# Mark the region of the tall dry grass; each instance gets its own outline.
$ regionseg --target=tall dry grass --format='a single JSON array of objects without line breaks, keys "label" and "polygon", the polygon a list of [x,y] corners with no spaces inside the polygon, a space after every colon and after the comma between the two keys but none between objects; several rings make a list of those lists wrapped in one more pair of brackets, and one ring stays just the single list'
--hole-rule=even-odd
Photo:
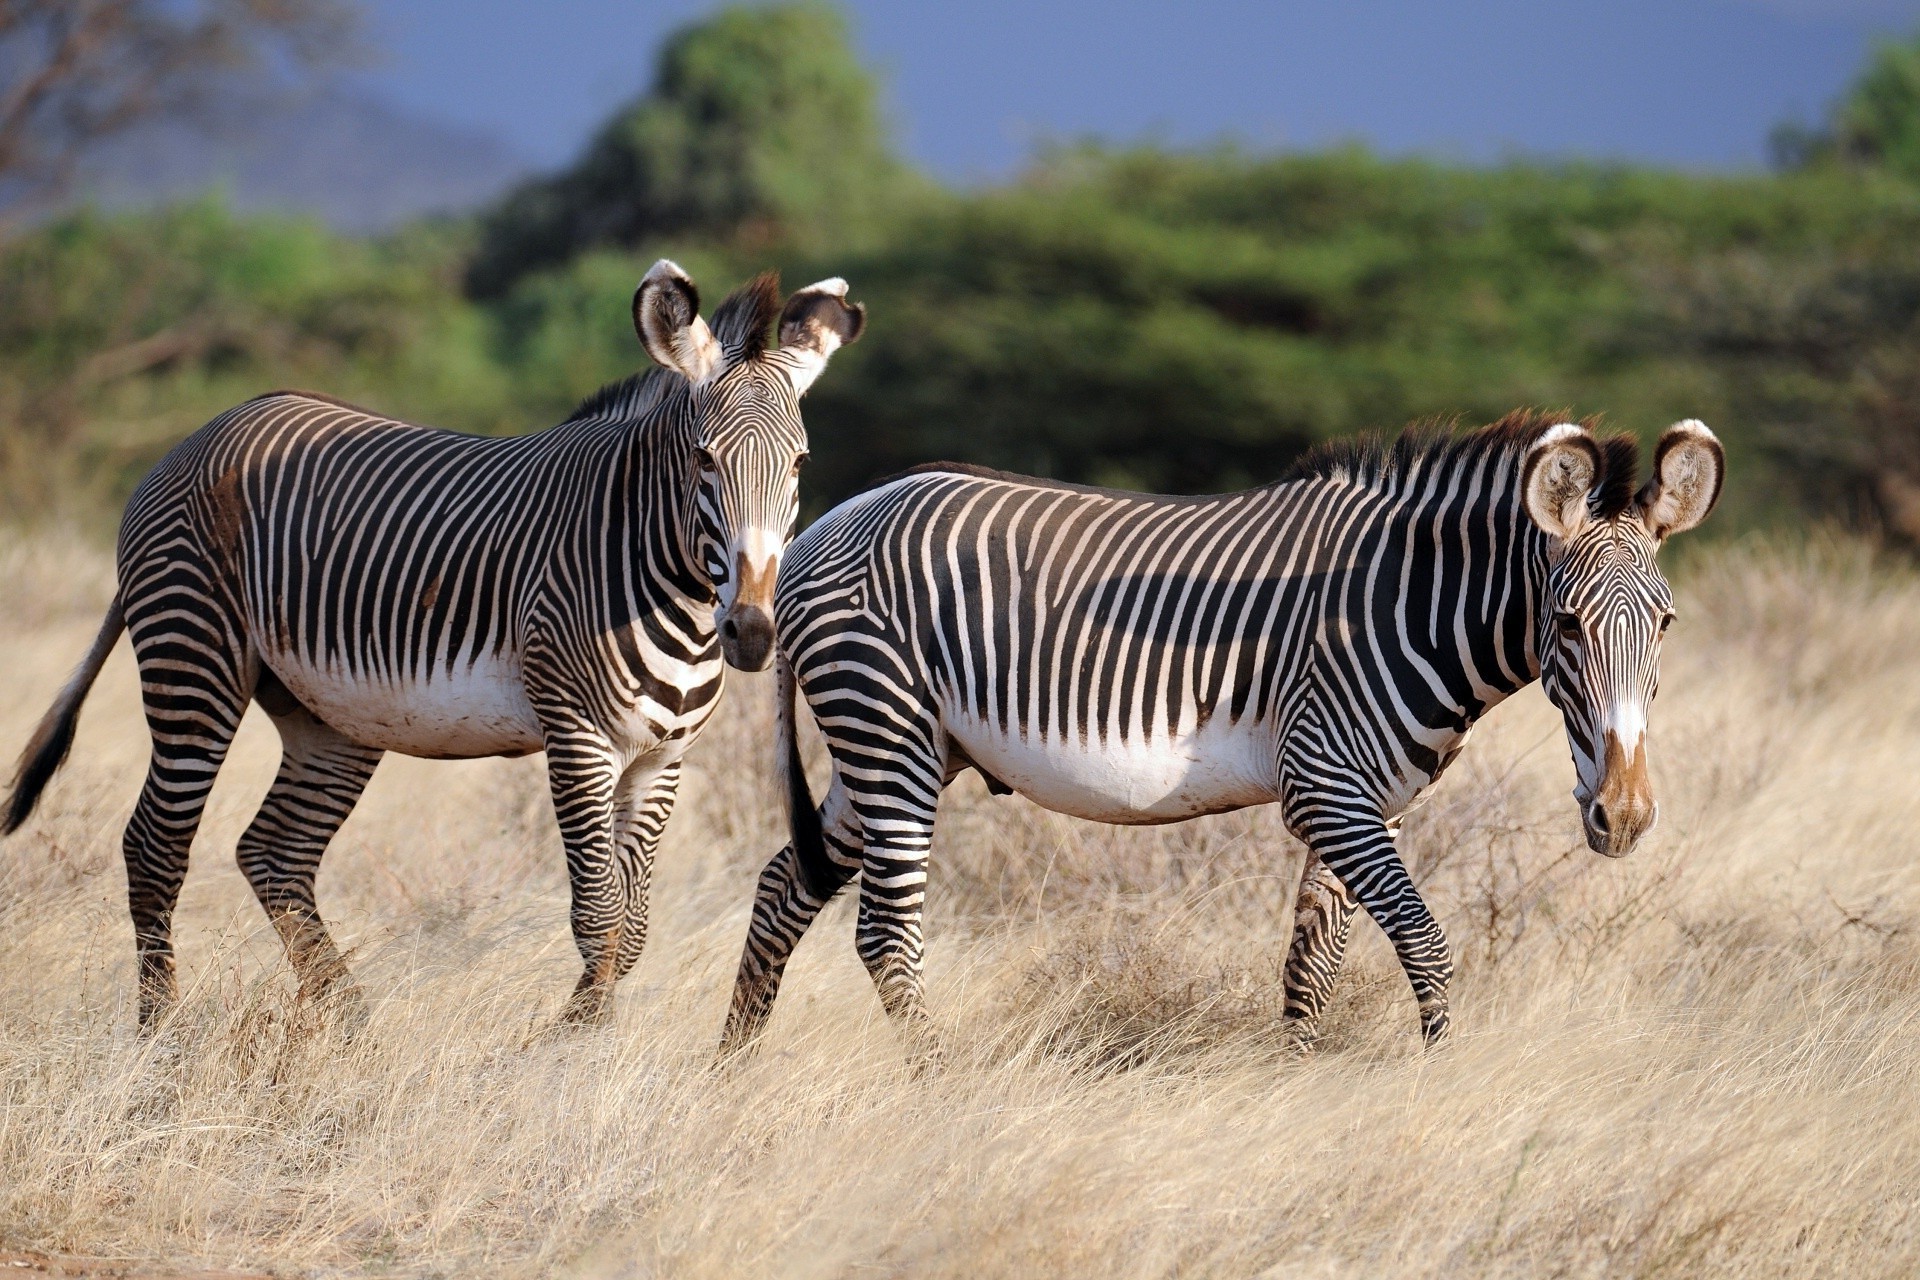
[{"label": "tall dry grass", "polygon": [[[0,1245],[319,1274],[802,1275],[1910,1275],[1920,1257],[1920,579],[1837,543],[1718,551],[1686,574],[1653,735],[1664,822],[1631,859],[1613,864],[1583,850],[1558,721],[1535,692],[1497,711],[1403,839],[1459,955],[1454,1044],[1422,1053],[1409,992],[1378,932],[1363,924],[1322,1044],[1300,1056],[1275,1035],[1296,850],[1267,811],[1136,832],[1081,824],[960,784],[943,814],[930,915],[930,995],[954,1060],[937,1078],[912,1079],[851,947],[848,903],[835,904],[797,954],[763,1054],[725,1073],[710,1066],[756,871],[782,838],[766,768],[769,687],[743,678],[695,759],[656,879],[655,935],[606,1032],[542,1036],[575,974],[558,851],[537,762],[387,763],[326,863],[321,897],[374,1004],[370,1027],[349,1044],[310,1018],[228,850],[272,772],[272,731],[251,719],[214,797],[178,918],[185,1000],[172,1030],[151,1042],[133,1036],[131,950],[116,849],[146,750],[125,651],[101,677],[73,759],[30,828],[0,848]],[[110,580],[98,555],[46,541],[0,548],[0,743],[18,744],[90,637]]]}]

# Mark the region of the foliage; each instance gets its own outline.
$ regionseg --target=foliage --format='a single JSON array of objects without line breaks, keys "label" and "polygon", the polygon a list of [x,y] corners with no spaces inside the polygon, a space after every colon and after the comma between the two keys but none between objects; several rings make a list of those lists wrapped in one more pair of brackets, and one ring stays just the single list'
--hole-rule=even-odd
[{"label": "foliage", "polygon": [[1614,165],[1518,163],[1469,168],[1348,149],[1297,155],[1079,147],[1044,152],[1016,182],[973,192],[942,192],[913,178],[887,153],[875,95],[833,10],[806,5],[724,12],[669,41],[650,95],[614,117],[573,170],[521,190],[477,222],[428,222],[379,241],[350,240],[294,220],[234,218],[216,201],[134,215],[77,214],[0,246],[0,487],[23,510],[78,489],[112,505],[162,449],[226,405],[279,384],[306,384],[395,413],[474,431],[522,430],[555,421],[593,388],[645,365],[628,320],[632,285],[657,255],[692,269],[710,305],[751,272],[778,265],[790,286],[842,274],[874,321],[809,396],[811,511],[901,467],[943,456],[1090,482],[1186,492],[1267,481],[1312,442],[1432,416],[1486,420],[1522,403],[1589,414],[1647,436],[1679,417],[1703,417],[1727,440],[1734,479],[1714,527],[1728,530],[1837,512],[1920,537],[1920,208],[1920,189],[1894,165],[1810,164],[1786,173],[1706,176]]},{"label": "foliage", "polygon": [[228,404],[284,383],[307,382],[349,396],[365,389],[395,412],[456,410],[485,422],[484,388],[501,373],[486,352],[485,330],[455,291],[460,237],[425,225],[387,243],[364,243],[332,235],[312,223],[274,218],[238,218],[212,200],[147,214],[78,213],[0,247],[0,420],[5,420],[7,498],[21,506],[50,500],[81,471],[119,493],[176,438]]},{"label": "foliage", "polygon": [[903,186],[904,170],[892,156],[878,108],[878,88],[850,49],[845,21],[837,10],[815,2],[764,8],[733,8],[678,32],[662,47],[651,91],[613,115],[570,170],[520,186],[490,216],[469,279],[476,294],[494,297],[530,270],[561,264],[583,251],[669,235],[733,237],[759,247],[800,240],[840,242],[872,220]]},{"label": "foliage", "polygon": [[1789,169],[1844,164],[1880,168],[1908,179],[1920,179],[1920,32],[1900,40],[1878,41],[1863,72],[1830,111],[1828,124],[1815,130],[1787,123],[1775,131],[1772,139],[1777,158]]}]

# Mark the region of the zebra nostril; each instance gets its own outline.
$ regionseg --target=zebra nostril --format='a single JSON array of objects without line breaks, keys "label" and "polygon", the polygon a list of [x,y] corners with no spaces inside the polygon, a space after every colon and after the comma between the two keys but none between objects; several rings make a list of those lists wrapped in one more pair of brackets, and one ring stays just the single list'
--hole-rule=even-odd
[{"label": "zebra nostril", "polygon": [[1603,834],[1610,834],[1610,824],[1605,806],[1597,802],[1590,808],[1590,819],[1596,830]]},{"label": "zebra nostril", "polygon": [[736,641],[738,637],[738,628],[733,620],[729,619],[721,624],[720,631],[723,638],[730,642]]}]

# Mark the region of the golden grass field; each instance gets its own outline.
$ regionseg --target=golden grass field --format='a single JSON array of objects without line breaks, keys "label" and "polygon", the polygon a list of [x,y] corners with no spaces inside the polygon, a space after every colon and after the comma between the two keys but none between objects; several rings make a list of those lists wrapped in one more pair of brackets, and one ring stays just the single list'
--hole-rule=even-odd
[{"label": "golden grass field", "polygon": [[[280,1275],[849,1276],[1915,1275],[1920,1255],[1920,580],[1843,541],[1707,551],[1686,564],[1653,732],[1663,823],[1630,859],[1612,863],[1584,849],[1559,720],[1535,689],[1495,712],[1402,841],[1458,954],[1453,1044],[1423,1053],[1409,989],[1376,929],[1363,921],[1323,1042],[1289,1050],[1276,1022],[1297,850],[1267,810],[1136,832],[1089,826],[957,783],[941,824],[929,920],[929,996],[952,1059],[944,1074],[914,1079],[851,947],[851,900],[835,903],[796,956],[763,1053],[723,1072],[711,1064],[758,867],[783,839],[770,773],[770,680],[740,677],[700,746],[656,876],[653,938],[606,1031],[542,1035],[576,976],[562,868],[538,759],[452,764],[390,759],[328,859],[320,894],[374,1007],[368,1029],[346,1043],[298,1004],[276,940],[230,857],[276,758],[270,725],[251,717],[212,801],[177,921],[185,1001],[171,1030],[150,1042],[132,1034],[132,951],[117,844],[146,756],[133,667],[124,644],[96,686],[73,758],[28,828],[0,848],[0,1252],[145,1262],[153,1276],[220,1267]],[[0,753],[15,753],[92,635],[112,581],[101,553],[49,539],[0,543]]]}]

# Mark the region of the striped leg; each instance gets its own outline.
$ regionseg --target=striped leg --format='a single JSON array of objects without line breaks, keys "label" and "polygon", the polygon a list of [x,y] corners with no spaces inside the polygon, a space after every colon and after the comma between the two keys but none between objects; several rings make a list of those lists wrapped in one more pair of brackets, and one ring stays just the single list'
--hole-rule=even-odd
[{"label": "striped leg", "polygon": [[797,849],[791,842],[781,849],[761,872],[720,1051],[723,1056],[749,1047],[765,1028],[789,957],[821,910],[861,869],[861,836],[837,779],[820,811],[824,840],[818,849]]},{"label": "striped leg", "polygon": [[1446,937],[1421,898],[1396,850],[1390,831],[1378,813],[1360,803],[1320,802],[1309,807],[1295,828],[1313,852],[1388,935],[1418,1001],[1423,1035],[1430,1046],[1443,1040],[1450,1029],[1447,990],[1452,974],[1452,962]]},{"label": "striped leg", "polygon": [[237,844],[237,861],[282,940],[306,999],[333,996],[357,1015],[361,1003],[359,990],[348,979],[347,966],[319,913],[315,893],[315,877],[328,844],[353,809],[384,753],[351,741],[295,704],[292,708],[263,697],[282,740],[283,754],[278,773],[260,808]]},{"label": "striped leg", "polygon": [[122,841],[138,968],[138,1015],[140,1030],[150,1033],[177,995],[171,922],[205,804],[243,714],[252,684],[251,661],[236,627],[231,627],[188,564],[174,566],[158,593],[142,596],[129,591],[128,623],[141,675],[143,703],[153,743],[149,772]]},{"label": "striped leg", "polygon": [[598,1024],[608,1018],[626,922],[626,889],[614,851],[613,829],[622,773],[610,745],[596,734],[577,732],[549,738],[547,748],[549,783],[566,856],[571,892],[571,928],[583,965],[582,974],[561,1016],[564,1023]]},{"label": "striped leg", "polygon": [[1308,852],[1295,905],[1293,937],[1285,968],[1285,1017],[1294,1022],[1304,1038],[1310,1038],[1329,999],[1347,947],[1357,903],[1346,888],[1318,857]]},{"label": "striped leg", "polygon": [[909,756],[893,761],[892,776],[868,777],[848,789],[865,835],[855,947],[875,984],[884,1008],[908,1040],[910,1056],[918,1067],[938,1066],[941,1057],[924,1004],[922,965],[924,947],[923,920],[928,860],[943,769],[940,764]]},{"label": "striped leg", "polygon": [[613,981],[623,978],[636,965],[647,940],[651,876],[655,855],[674,805],[683,766],[677,759],[660,768],[633,766],[622,779],[614,837],[614,861],[620,884],[624,919],[614,964]]}]

